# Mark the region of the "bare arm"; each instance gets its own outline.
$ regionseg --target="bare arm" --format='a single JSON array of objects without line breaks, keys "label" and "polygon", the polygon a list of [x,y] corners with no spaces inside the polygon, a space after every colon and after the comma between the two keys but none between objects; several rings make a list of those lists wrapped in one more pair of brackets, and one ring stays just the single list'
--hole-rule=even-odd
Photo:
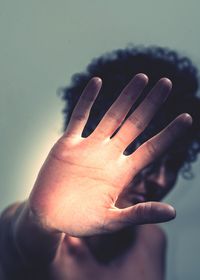
[{"label": "bare arm", "polygon": [[0,225],[0,258],[3,272],[5,275],[6,279],[27,279],[27,277],[33,277],[33,279],[39,279],[40,276],[48,274],[48,267],[55,255],[58,247],[62,239],[63,234],[49,231],[48,228],[43,228],[38,220],[32,214],[27,201],[23,203],[18,203],[11,206],[4,211],[1,216]]}]

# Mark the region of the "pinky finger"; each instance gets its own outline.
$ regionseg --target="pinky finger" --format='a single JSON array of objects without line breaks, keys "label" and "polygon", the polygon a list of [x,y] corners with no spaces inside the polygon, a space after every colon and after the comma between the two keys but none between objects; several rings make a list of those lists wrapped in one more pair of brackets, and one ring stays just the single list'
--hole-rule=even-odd
[{"label": "pinky finger", "polygon": [[138,148],[133,154],[129,156],[129,158],[134,166],[136,171],[138,172],[140,171],[159,157],[166,152],[175,141],[183,135],[190,126],[192,123],[192,118],[189,114],[185,113],[180,115],[173,121],[164,129],[159,133],[152,138],[147,141]]}]

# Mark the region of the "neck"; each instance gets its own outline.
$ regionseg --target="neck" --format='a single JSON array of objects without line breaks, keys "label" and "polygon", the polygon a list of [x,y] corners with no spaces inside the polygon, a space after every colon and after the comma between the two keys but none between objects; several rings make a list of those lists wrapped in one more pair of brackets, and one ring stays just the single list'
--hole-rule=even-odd
[{"label": "neck", "polygon": [[133,228],[126,228],[115,233],[96,236],[84,238],[83,240],[86,244],[94,258],[100,263],[106,265],[110,264],[112,262],[117,259],[118,259],[127,252],[131,245],[133,245],[136,239],[136,229],[135,227]]}]

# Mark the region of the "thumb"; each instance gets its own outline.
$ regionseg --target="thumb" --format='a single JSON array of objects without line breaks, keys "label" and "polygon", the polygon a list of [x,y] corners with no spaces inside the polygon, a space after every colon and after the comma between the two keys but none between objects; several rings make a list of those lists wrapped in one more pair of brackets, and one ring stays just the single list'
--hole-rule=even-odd
[{"label": "thumb", "polygon": [[133,206],[123,209],[115,208],[111,210],[110,220],[108,223],[109,227],[108,230],[111,231],[116,231],[128,226],[135,225],[153,223],[159,223],[168,221],[175,218],[176,214],[175,209],[170,205],[165,203],[157,202],[145,202],[143,203],[139,203]]}]

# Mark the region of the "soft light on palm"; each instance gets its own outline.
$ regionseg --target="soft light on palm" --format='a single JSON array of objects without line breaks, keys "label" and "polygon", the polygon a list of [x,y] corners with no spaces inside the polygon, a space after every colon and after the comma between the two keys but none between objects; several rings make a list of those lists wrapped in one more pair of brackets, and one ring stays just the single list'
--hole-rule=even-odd
[{"label": "soft light on palm", "polygon": [[[127,120],[123,122],[129,110],[144,88],[148,80],[144,74],[138,74],[131,81],[105,115],[93,133],[86,138],[81,137],[82,132],[88,118],[91,107],[101,87],[101,79],[93,78],[88,84],[75,108],[66,132],[53,147],[39,174],[30,197],[30,206],[35,214],[42,218],[43,222],[51,228],[63,232],[76,236],[83,236],[115,231],[127,225],[165,221],[174,217],[175,213],[171,207],[163,203],[153,202],[141,203],[125,209],[119,209],[114,205],[118,197],[138,172],[161,155],[188,126],[191,122],[191,117],[186,114],[180,116],[159,134],[142,145],[132,154],[128,156],[122,154],[126,148],[146,127],[159,107],[165,100],[171,89],[171,82],[165,78],[159,81],[141,104]],[[114,137],[110,138],[120,126],[121,127]]]}]

